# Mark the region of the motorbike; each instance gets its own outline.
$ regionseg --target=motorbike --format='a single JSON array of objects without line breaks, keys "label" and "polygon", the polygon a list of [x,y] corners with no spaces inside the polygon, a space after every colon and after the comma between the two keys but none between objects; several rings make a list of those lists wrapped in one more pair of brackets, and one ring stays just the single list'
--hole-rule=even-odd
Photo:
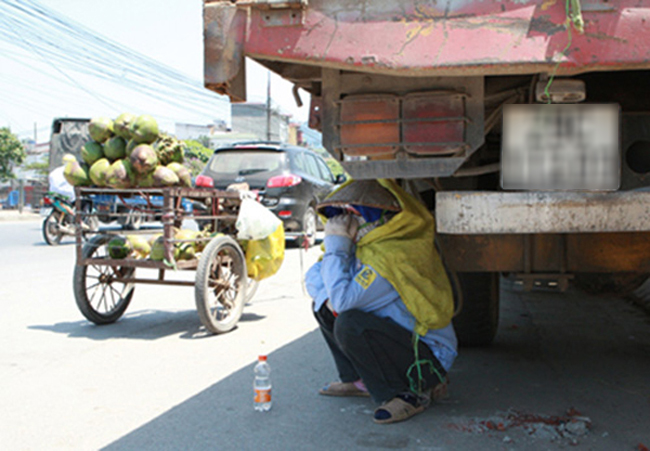
[{"label": "motorbike", "polygon": [[[58,245],[64,236],[75,236],[75,209],[73,203],[69,201],[67,197],[61,195],[53,192],[47,192],[43,198],[44,212],[41,213],[45,216],[42,227],[43,236],[45,241],[48,245]],[[82,217],[82,236],[86,239],[87,234],[99,231],[99,221],[96,215],[93,214],[93,205],[91,201],[83,199],[81,203],[81,207],[84,214]]]}]

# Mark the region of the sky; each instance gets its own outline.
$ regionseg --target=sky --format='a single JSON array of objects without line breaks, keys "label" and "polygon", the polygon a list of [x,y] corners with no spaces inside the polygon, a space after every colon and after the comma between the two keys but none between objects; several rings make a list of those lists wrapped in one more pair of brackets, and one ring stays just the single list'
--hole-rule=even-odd
[{"label": "sky", "polygon": [[[0,0],[0,127],[8,127],[21,138],[47,142],[54,117],[116,117],[119,113],[149,114],[156,118],[163,130],[173,133],[173,124],[177,122],[206,125],[220,119],[229,121],[229,104],[227,98],[203,89],[203,45],[202,0]],[[308,94],[302,92],[303,108],[295,106],[290,83],[272,73],[271,84],[272,104],[301,123],[308,118]],[[252,60],[247,60],[247,88],[249,101],[266,102],[267,70]],[[50,24],[52,16],[45,13],[48,23],[39,22],[33,10],[52,10],[64,19]],[[102,47],[107,41],[113,45],[106,52]],[[148,95],[142,93],[150,88]]]}]

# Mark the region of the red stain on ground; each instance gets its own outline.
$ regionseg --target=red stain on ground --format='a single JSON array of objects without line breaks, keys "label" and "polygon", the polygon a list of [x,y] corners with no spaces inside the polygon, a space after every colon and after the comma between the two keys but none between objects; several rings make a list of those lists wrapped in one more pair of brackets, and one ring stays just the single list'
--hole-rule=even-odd
[{"label": "red stain on ground", "polygon": [[[478,421],[473,420],[464,424],[451,423],[446,426],[450,429],[463,432],[478,433],[483,433],[489,431],[499,431],[503,432],[511,428],[538,425],[560,426],[569,423],[579,421],[583,421],[590,427],[590,422],[588,418],[584,418],[579,411],[572,407],[567,410],[565,415],[561,416],[552,416],[514,411],[510,411],[498,418]],[[650,449],[644,447],[643,449],[639,448],[639,451],[650,451]]]}]

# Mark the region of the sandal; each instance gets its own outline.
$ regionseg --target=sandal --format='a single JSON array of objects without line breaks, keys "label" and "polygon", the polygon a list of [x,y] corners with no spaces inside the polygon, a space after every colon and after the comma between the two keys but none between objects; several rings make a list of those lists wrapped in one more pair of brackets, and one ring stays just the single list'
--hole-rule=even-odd
[{"label": "sandal", "polygon": [[430,397],[432,401],[437,401],[448,398],[448,391],[449,379],[450,378],[446,377],[444,382],[439,383],[435,387],[431,389]]},{"label": "sandal", "polygon": [[403,421],[425,410],[425,405],[417,401],[413,404],[399,397],[396,397],[383,404],[375,410],[373,421],[379,424],[388,424]]},{"label": "sandal", "polygon": [[333,382],[319,390],[319,394],[328,396],[347,397],[368,397],[370,396],[368,392],[360,389],[352,382]]}]

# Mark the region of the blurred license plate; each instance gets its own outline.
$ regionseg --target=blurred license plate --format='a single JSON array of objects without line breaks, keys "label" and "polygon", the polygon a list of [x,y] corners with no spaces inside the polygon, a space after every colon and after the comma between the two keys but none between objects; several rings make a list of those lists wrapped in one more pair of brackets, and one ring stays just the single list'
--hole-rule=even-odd
[{"label": "blurred license plate", "polygon": [[619,106],[612,104],[567,104],[561,105],[505,105],[503,115],[502,171],[502,189],[523,190],[618,190],[620,179],[619,133]]},{"label": "blurred license plate", "polygon": [[49,215],[52,211],[52,208],[50,207],[41,207],[40,210],[40,216],[44,216],[45,217]]}]

